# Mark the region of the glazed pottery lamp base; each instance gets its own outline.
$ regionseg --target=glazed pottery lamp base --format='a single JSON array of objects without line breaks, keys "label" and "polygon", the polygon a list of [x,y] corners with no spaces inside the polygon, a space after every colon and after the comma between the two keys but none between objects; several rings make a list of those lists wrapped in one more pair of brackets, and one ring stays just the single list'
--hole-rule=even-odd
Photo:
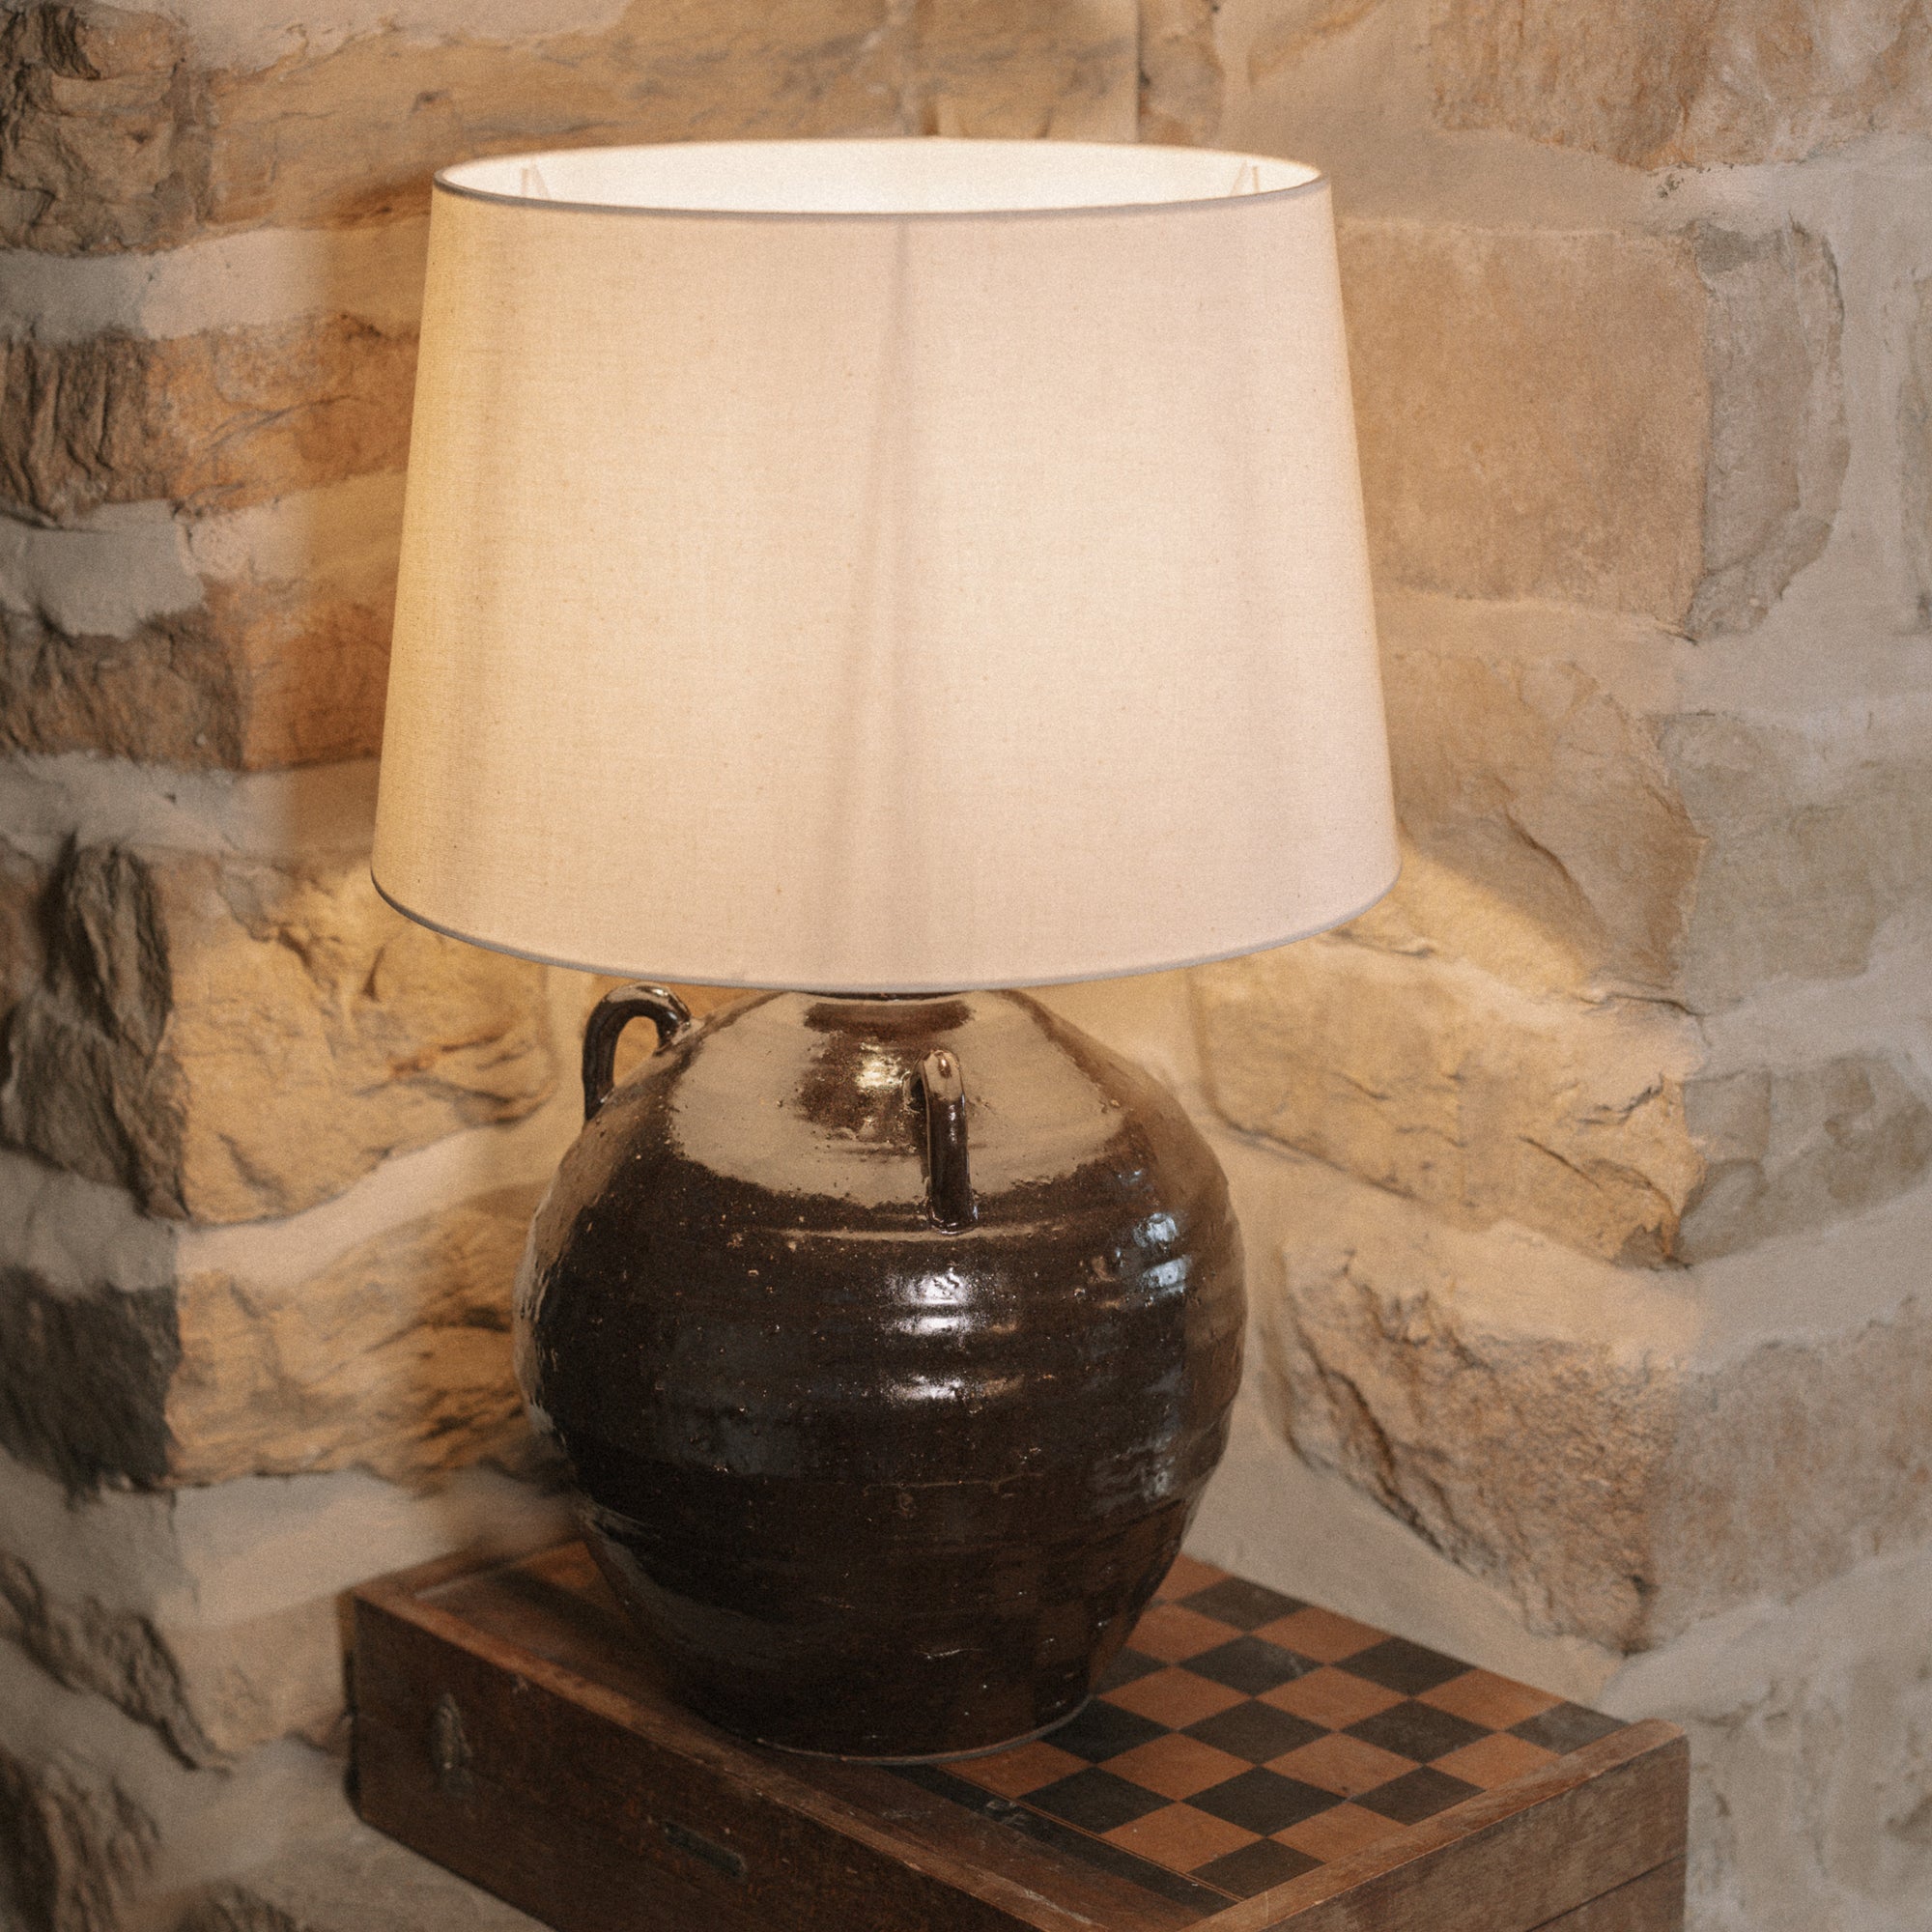
[{"label": "glazed pottery lamp base", "polygon": [[[1395,839],[1327,185],[1298,164],[1187,149],[887,139],[581,151],[469,163],[437,182],[373,869],[396,907],[453,937],[632,980],[594,1011],[584,1040],[585,1125],[538,1211],[517,1293],[518,1372],[534,1420],[567,1457],[595,1557],[684,1702],[732,1733],[799,1750],[897,1760],[980,1752],[1051,1727],[1085,1701],[1174,1557],[1220,1453],[1241,1364],[1242,1262],[1224,1177],[1176,1099],[1017,988],[1165,969],[1280,944],[1353,917],[1393,882]],[[653,980],[746,988],[699,1025]],[[613,1089],[616,1037],[633,1019],[656,1028],[657,1052]]]},{"label": "glazed pottery lamp base", "polygon": [[[768,995],[691,1025],[668,994],[634,987],[610,996],[593,1021],[585,1064],[589,1122],[538,1213],[519,1299],[520,1376],[570,1462],[592,1551],[691,1707],[731,1731],[776,1745],[851,1756],[904,1758],[980,1751],[1049,1726],[1081,1706],[1170,1565],[1224,1441],[1240,1365],[1243,1304],[1238,1238],[1219,1167],[1177,1102],[1144,1075],[1016,992],[893,1000]],[[634,1014],[654,1022],[664,1044],[637,1076],[607,1093],[611,1027]]]}]

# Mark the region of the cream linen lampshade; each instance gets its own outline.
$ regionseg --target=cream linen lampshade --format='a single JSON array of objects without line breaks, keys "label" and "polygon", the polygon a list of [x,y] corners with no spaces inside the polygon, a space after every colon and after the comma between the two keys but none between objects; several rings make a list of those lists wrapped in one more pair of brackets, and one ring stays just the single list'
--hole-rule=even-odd
[{"label": "cream linen lampshade", "polygon": [[436,185],[374,866],[384,895],[424,923],[502,951],[629,976],[833,992],[987,989],[1146,971],[1266,948],[1348,919],[1388,889],[1397,857],[1328,185],[1314,170],[1275,159],[1168,148],[924,139],[708,144],[566,152],[471,162]]}]

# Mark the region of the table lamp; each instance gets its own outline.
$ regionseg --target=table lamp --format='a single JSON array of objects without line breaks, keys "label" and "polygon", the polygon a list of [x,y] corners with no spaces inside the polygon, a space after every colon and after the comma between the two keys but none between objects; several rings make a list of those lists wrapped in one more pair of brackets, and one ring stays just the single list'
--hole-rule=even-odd
[{"label": "table lamp", "polygon": [[[1146,146],[885,139],[591,149],[473,161],[437,179],[373,872],[397,910],[457,939],[596,973],[757,992],[696,1023],[662,984],[627,984],[593,1010],[582,1048],[586,1121],[537,1214],[517,1291],[517,1369],[534,1421],[567,1459],[590,1548],[681,1699],[729,1732],[790,1748],[890,1761],[964,1755],[1043,1731],[1081,1707],[1172,1560],[1225,1441],[1244,1325],[1239,1238],[1214,1155],[1172,1095],[1017,988],[1173,968],[1278,945],[1350,918],[1388,889],[1398,864],[1328,189],[1315,170],[1273,158]],[[641,1016],[658,1050],[613,1088],[616,1036]]]}]

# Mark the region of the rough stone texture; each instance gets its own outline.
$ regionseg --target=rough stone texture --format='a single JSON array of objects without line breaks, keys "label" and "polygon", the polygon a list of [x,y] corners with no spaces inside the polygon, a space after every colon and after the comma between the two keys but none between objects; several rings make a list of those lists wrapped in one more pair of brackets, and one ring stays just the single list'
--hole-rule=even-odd
[{"label": "rough stone texture", "polygon": [[5,406],[0,421],[0,494],[39,517],[71,520],[101,504],[166,498],[196,510],[236,507],[351,476],[401,469],[406,463],[415,358],[414,333],[388,333],[352,317],[333,316],[256,328],[232,328],[158,341],[113,333],[75,343],[11,342],[3,348]]},{"label": "rough stone texture", "polygon": [[1262,16],[1250,43],[1246,66],[1251,86],[1301,59],[1313,47],[1356,24],[1380,4],[1380,0],[1272,0],[1258,10]]},{"label": "rough stone texture", "polygon": [[42,1741],[71,1742],[88,1713],[105,1763],[126,1766],[142,1757],[152,1776],[178,1787],[194,1768],[239,1768],[262,1747],[293,1739],[337,1750],[345,1746],[342,1592],[369,1577],[463,1548],[516,1554],[569,1534],[570,1511],[559,1495],[484,1464],[445,1474],[431,1487],[387,1485],[362,1469],[160,1492],[117,1489],[77,1499],[39,1473],[0,1459],[0,1709],[9,1711],[9,1745],[31,1746],[30,1709],[43,1708]]},{"label": "rough stone texture", "polygon": [[481,1460],[522,1461],[527,1436],[510,1357],[510,1292],[540,1188],[503,1189],[365,1240],[294,1293],[269,1294],[224,1276],[191,1276],[180,1290],[181,1366],[166,1398],[173,1481],[216,1482],[243,1474],[293,1474],[360,1465],[393,1481],[408,1482]]},{"label": "rough stone texture", "polygon": [[1700,0],[1700,4],[1658,5],[1655,0],[1446,0],[1432,45],[1438,109],[1449,127],[1503,128],[1552,144],[1591,150],[1634,166],[1709,166],[1800,159],[1876,131],[1921,132],[1932,127],[1932,17],[1922,0],[1837,0],[1821,7],[1800,0]]},{"label": "rough stone texture", "polygon": [[335,595],[297,583],[259,587],[215,582],[200,609],[148,619],[128,635],[66,633],[38,613],[0,611],[0,749],[45,754],[81,750],[185,767],[267,768],[372,754],[379,749],[393,603],[385,596]]},{"label": "rough stone texture", "polygon": [[[1378,580],[1468,596],[1554,598],[1681,618],[1697,590],[1711,393],[1704,354],[1706,302],[1689,246],[1681,242],[1610,234],[1475,233],[1411,223],[1345,221],[1341,245],[1364,481]],[[1644,383],[1634,384],[1616,344],[1638,337],[1647,343]]]},{"label": "rough stone texture", "polygon": [[[1748,240],[1711,229],[1678,237],[1449,229],[1407,222],[1353,220],[1340,231],[1364,479],[1378,581],[1470,597],[1552,599],[1638,612],[1700,634],[1748,627],[1825,543],[1847,456],[1837,363],[1838,298],[1830,250],[1799,229]],[[1629,343],[1644,343],[1643,381],[1632,382]]]},{"label": "rough stone texture", "polygon": [[397,30],[362,35],[313,58],[291,57],[260,71],[208,73],[194,69],[182,29],[158,17],[105,8],[40,6],[19,16],[5,46],[9,111],[0,144],[0,186],[9,190],[0,239],[61,252],[169,245],[205,227],[373,220],[419,213],[432,172],[456,158],[521,148],[704,138],[904,131],[1129,138],[1133,132],[1135,23],[1131,0],[1085,0],[1048,10],[1007,0],[942,6],[928,0],[638,0],[611,28],[502,43],[466,38],[438,43]]},{"label": "rough stone texture", "polygon": [[1658,744],[1686,810],[1709,840],[1685,935],[1678,983],[1683,999],[1703,1010],[1725,1005],[1780,979],[1836,979],[1863,970],[1889,920],[1920,917],[1932,900],[1932,758],[1916,713],[1906,709],[1884,730],[1881,710],[1852,702],[1842,710],[1798,724],[1761,723],[1707,711],[1660,720]]},{"label": "rough stone texture", "polygon": [[1490,969],[1541,985],[1665,999],[1702,1013],[1724,1009],[1778,979],[1837,979],[1863,972],[1888,921],[1932,911],[1932,760],[1912,747],[1924,728],[1910,701],[1888,712],[1856,699],[1782,724],[1703,708],[1646,714],[1558,655],[1529,660],[1433,648],[1404,621],[1392,634],[1384,684],[1398,795],[1406,832],[1423,856],[1461,877],[1461,900],[1492,896],[1517,949],[1534,942],[1550,955],[1540,969],[1519,968],[1447,904],[1416,916],[1426,936],[1433,921],[1457,919],[1460,935],[1443,943]]},{"label": "rough stone texture", "polygon": [[163,1406],[182,1354],[173,1294],[163,1286],[135,1292],[109,1290],[78,1298],[51,1293],[23,1268],[0,1270],[0,1446],[21,1463],[47,1471],[76,1493],[111,1478],[148,1484],[165,1478],[170,1448]]},{"label": "rough stone texture", "polygon": [[161,1731],[173,1748],[188,1763],[208,1763],[217,1759],[184,1698],[179,1665],[151,1620],[136,1613],[112,1610],[91,1599],[74,1605],[50,1597],[28,1563],[17,1554],[0,1552],[0,1634],[13,1640],[66,1688],[96,1692]]},{"label": "rough stone texture", "polygon": [[1707,357],[1713,399],[1705,486],[1702,575],[1686,622],[1693,637],[1748,629],[1765,614],[1790,581],[1825,550],[1850,454],[1838,373],[1842,312],[1835,264],[1823,242],[1796,226],[1749,238],[1708,227],[1696,234],[1696,264],[1709,295]]},{"label": "rough stone texture", "polygon": [[[1415,887],[1343,933],[1205,969],[1193,976],[1204,1063],[1213,1101],[1227,1119],[1475,1227],[1509,1219],[1612,1262],[1650,1266],[1708,1258],[1868,1208],[1914,1186],[1932,1170],[1932,1113],[1917,1078],[1889,1054],[1845,1054],[1812,1064],[1728,1068],[1714,1065],[1695,1024],[1650,1001],[1587,1002],[1507,978],[1561,961],[1535,949],[1538,935],[1442,870],[1425,867]],[[1488,971],[1467,957],[1488,951]]]},{"label": "rough stone texture", "polygon": [[1214,36],[1220,0],[1140,0],[1140,94],[1139,137],[1142,141],[1184,145],[1210,145],[1222,113],[1225,77]]},{"label": "rough stone texture", "polygon": [[153,244],[183,234],[194,218],[196,182],[207,170],[204,89],[185,65],[185,38],[179,24],[159,14],[113,8],[43,4],[12,11],[0,35],[0,237],[63,251]]},{"label": "rough stone texture", "polygon": [[400,473],[376,472],[231,513],[195,517],[159,502],[98,511],[79,526],[46,529],[0,519],[0,749],[45,754],[83,750],[180,767],[257,769],[374,754],[380,741],[403,490]]},{"label": "rough stone texture", "polygon": [[211,1889],[185,1915],[178,1932],[540,1932],[535,1920],[346,1816],[336,1828],[317,1834],[277,1861]]},{"label": "rough stone texture", "polygon": [[383,907],[358,862],[288,867],[195,855],[89,846],[71,855],[51,894],[51,957],[44,982],[16,1007],[8,1027],[9,1075],[0,1093],[0,1129],[11,1142],[87,1178],[131,1186],[152,1212],[217,1222],[288,1214],[336,1194],[386,1155],[472,1124],[522,1118],[547,1098],[557,1077],[541,970],[433,935]]},{"label": "rough stone texture", "polygon": [[1791,1598],[1882,1550],[1915,1547],[1932,1528],[1932,1311],[1917,1299],[1834,1336],[1772,1336],[1714,1354],[1703,1349],[1685,1301],[1659,1302],[1641,1289],[1618,1303],[1611,1283],[1583,1320],[1565,1310],[1566,1295],[1582,1299],[1560,1254],[1544,1253],[1532,1237],[1459,1237],[1413,1208],[1353,1188],[1338,1223],[1338,1184],[1315,1179],[1286,1196],[1328,1208],[1288,1236],[1282,1290],[1258,1295],[1257,1312],[1278,1423],[1305,1458],[1342,1473],[1463,1567],[1506,1589],[1531,1626],[1628,1652],[1649,1648],[1740,1603]]},{"label": "rough stone texture", "polygon": [[0,840],[0,1012],[8,1011],[42,977],[45,968],[45,951],[42,921],[42,901],[47,879],[43,866],[12,845]]},{"label": "rough stone texture", "polygon": [[1763,1239],[1826,1224],[1910,1189],[1932,1169],[1932,1113],[1909,1071],[1889,1056],[1858,1053],[1790,1069],[1759,1068],[1690,1082],[1685,1093],[1685,1122],[1706,1167],[1698,1195],[1680,1230],[1676,1256],[1688,1262],[1733,1251]]},{"label": "rough stone texture", "polygon": [[1902,534],[1920,628],[1932,629],[1932,274],[1914,279],[1905,344],[1905,371],[1900,389],[1898,420],[1901,465]]},{"label": "rough stone texture", "polygon": [[1404,648],[1389,657],[1384,681],[1392,752],[1405,830],[1426,855],[1498,896],[1562,952],[1570,980],[1647,991],[1676,988],[1708,841],[1684,802],[1648,720],[1634,716],[1584,670],[1556,657],[1528,664]]},{"label": "rough stone texture", "polygon": [[1067,0],[1046,8],[1032,0],[919,0],[890,9],[886,37],[900,73],[900,124],[904,130],[980,138],[1132,139],[1135,131],[1137,0]]},{"label": "rough stone texture", "polygon": [[1635,1002],[1595,1008],[1523,993],[1467,965],[1381,950],[1346,937],[1327,938],[1206,969],[1194,979],[1204,1058],[1215,1105],[1236,1126],[1279,1140],[1474,1226],[1508,1217],[1612,1260],[1652,1265],[1671,1256],[1704,1171],[1684,1124],[1682,1081],[1696,1064],[1696,1043],[1680,1023]]},{"label": "rough stone texture", "polygon": [[1604,1700],[1618,1713],[1668,1715],[1689,1732],[1692,1764],[1690,1922],[1701,1932],[1811,1932],[1826,1926],[1853,1932],[1916,1932],[1924,1923],[1932,1822],[1932,1560],[1922,1551],[1868,1564],[1778,1611],[1740,1612],[1626,1667]]},{"label": "rough stone texture", "polygon": [[80,1493],[109,1483],[154,1488],[358,1468],[414,1487],[479,1461],[526,1469],[532,1457],[511,1362],[509,1333],[512,1286],[539,1187],[503,1187],[368,1237],[297,1288],[270,1290],[208,1271],[146,1289],[58,1293],[21,1267],[0,1273],[0,1448]]},{"label": "rough stone texture", "polygon": [[0,1753],[0,1911],[27,1932],[104,1932],[121,1922],[127,1889],[150,1864],[156,1846],[155,1824],[96,1768],[51,1760],[33,1765]]}]

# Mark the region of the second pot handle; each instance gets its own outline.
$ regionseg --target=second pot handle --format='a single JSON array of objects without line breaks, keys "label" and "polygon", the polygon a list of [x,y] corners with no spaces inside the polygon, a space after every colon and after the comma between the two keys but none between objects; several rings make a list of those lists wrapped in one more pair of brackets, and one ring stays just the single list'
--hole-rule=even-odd
[{"label": "second pot handle", "polygon": [[970,1177],[963,1082],[956,1056],[944,1049],[936,1049],[922,1061],[920,1075],[926,1129],[928,1208],[933,1222],[942,1229],[957,1232],[972,1226],[978,1215]]},{"label": "second pot handle", "polygon": [[585,1122],[593,1119],[610,1094],[613,1083],[615,1055],[620,1036],[632,1019],[650,1018],[657,1031],[659,1051],[682,1036],[692,1023],[691,1013],[683,1002],[667,988],[638,981],[615,989],[599,1001],[585,1023],[582,1063]]}]

